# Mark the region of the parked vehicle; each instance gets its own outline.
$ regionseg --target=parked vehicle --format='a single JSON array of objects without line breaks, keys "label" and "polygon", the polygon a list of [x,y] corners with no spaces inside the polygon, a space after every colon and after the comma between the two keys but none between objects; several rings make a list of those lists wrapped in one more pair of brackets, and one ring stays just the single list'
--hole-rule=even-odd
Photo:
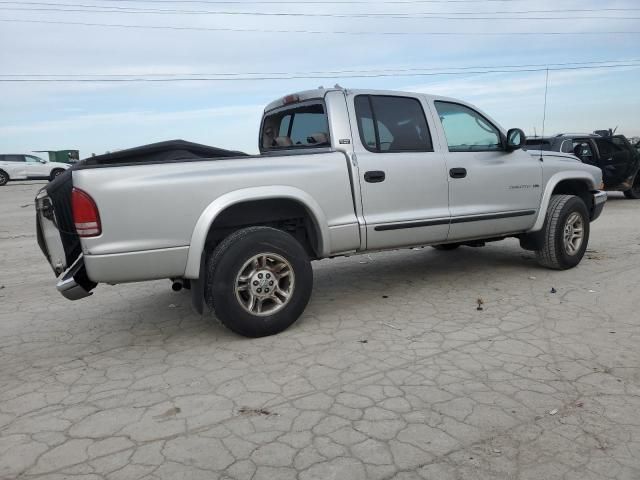
[{"label": "parked vehicle", "polygon": [[583,164],[570,155],[552,154],[541,161],[520,149],[526,139],[521,129],[502,130],[494,120],[468,103],[448,98],[411,93],[334,89],[309,90],[282,98],[266,106],[260,129],[259,142],[261,155],[207,159],[185,149],[182,159],[172,155],[85,160],[37,194],[38,242],[59,279],[57,288],[69,300],[87,297],[98,283],[124,283],[166,278],[174,280],[174,288],[191,287],[193,305],[201,313],[206,303],[225,326],[240,334],[253,337],[274,334],[290,326],[302,313],[311,295],[313,277],[310,260],[387,249],[431,245],[441,250],[452,250],[462,245],[476,246],[508,237],[518,237],[523,248],[536,251],[539,264],[555,269],[567,269],[578,265],[588,245],[590,224],[602,211],[607,194],[601,191],[601,169]]},{"label": "parked vehicle", "polygon": [[592,134],[561,134],[551,137],[542,137],[528,138],[524,148],[528,150],[538,150],[563,152],[575,155],[584,163],[602,168],[605,190],[616,191],[624,191],[626,198],[640,199],[640,154],[629,142],[624,135],[613,135],[611,131],[603,130]]},{"label": "parked vehicle", "polygon": [[50,162],[56,162],[72,164],[77,163],[80,159],[79,150],[69,149],[64,150],[36,150],[35,153],[46,153]]},{"label": "parked vehicle", "polygon": [[71,166],[64,163],[50,162],[34,155],[12,154],[0,154],[0,186],[5,186],[10,180],[19,180],[42,179],[51,180],[65,171]]}]

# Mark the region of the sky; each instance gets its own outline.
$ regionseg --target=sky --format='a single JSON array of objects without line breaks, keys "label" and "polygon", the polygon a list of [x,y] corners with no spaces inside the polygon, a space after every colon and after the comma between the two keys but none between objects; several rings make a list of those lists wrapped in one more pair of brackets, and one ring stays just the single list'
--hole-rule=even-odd
[{"label": "sky", "polygon": [[[26,153],[37,150],[80,149],[80,157],[176,138],[255,154],[261,113],[267,103],[292,92],[339,83],[342,87],[403,90],[452,96],[474,103],[506,128],[520,127],[529,135],[543,133],[546,71],[514,72],[504,66],[535,65],[534,70],[550,65],[544,133],[581,132],[618,127],[618,132],[631,136],[640,136],[640,2],[636,0],[486,0],[310,1],[176,0],[20,0],[0,4],[0,80],[35,78],[99,79],[152,78],[224,78],[214,81],[126,82],[0,82],[0,153]],[[614,62],[619,68],[554,69],[568,63],[595,66],[584,62]],[[354,78],[339,71],[364,71],[384,77]],[[279,77],[301,76],[306,78],[255,79],[273,72]],[[447,72],[456,75],[432,75]]]}]

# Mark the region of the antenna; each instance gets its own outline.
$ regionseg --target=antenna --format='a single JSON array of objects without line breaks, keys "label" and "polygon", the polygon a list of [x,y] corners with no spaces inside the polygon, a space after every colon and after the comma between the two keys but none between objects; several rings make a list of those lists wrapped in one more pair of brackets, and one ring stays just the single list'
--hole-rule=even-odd
[{"label": "antenna", "polygon": [[[545,87],[544,102],[543,113],[542,132],[542,136],[544,139],[545,130],[546,116],[547,102],[548,86],[549,72],[548,65],[546,69],[545,82]],[[542,149],[541,151],[540,149],[540,161],[543,161]]]},{"label": "antenna", "polygon": [[543,112],[542,132],[542,136],[544,137],[546,118],[547,101],[548,89],[548,85],[549,71],[548,67],[546,68],[545,83],[544,105]]}]

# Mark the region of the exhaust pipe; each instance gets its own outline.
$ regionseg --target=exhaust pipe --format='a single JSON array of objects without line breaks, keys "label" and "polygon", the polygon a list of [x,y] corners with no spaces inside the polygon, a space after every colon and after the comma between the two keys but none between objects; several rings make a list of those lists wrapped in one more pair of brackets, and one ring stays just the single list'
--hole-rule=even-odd
[{"label": "exhaust pipe", "polygon": [[180,292],[183,288],[183,282],[180,280],[174,280],[171,287],[174,292]]}]

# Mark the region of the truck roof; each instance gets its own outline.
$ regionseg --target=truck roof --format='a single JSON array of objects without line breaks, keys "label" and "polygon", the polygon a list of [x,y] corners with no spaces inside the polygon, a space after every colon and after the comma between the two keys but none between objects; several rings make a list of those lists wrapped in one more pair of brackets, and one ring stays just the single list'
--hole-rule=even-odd
[{"label": "truck roof", "polygon": [[439,100],[450,101],[466,105],[467,103],[461,100],[448,97],[433,95],[417,92],[413,92],[393,90],[357,89],[348,89],[338,86],[328,88],[321,87],[314,89],[296,92],[280,98],[268,104],[263,111],[267,112],[276,109],[288,104],[301,102],[314,99],[322,99],[328,92],[335,91],[347,92],[356,95],[361,94],[378,95],[401,96],[422,96],[434,100]]}]

